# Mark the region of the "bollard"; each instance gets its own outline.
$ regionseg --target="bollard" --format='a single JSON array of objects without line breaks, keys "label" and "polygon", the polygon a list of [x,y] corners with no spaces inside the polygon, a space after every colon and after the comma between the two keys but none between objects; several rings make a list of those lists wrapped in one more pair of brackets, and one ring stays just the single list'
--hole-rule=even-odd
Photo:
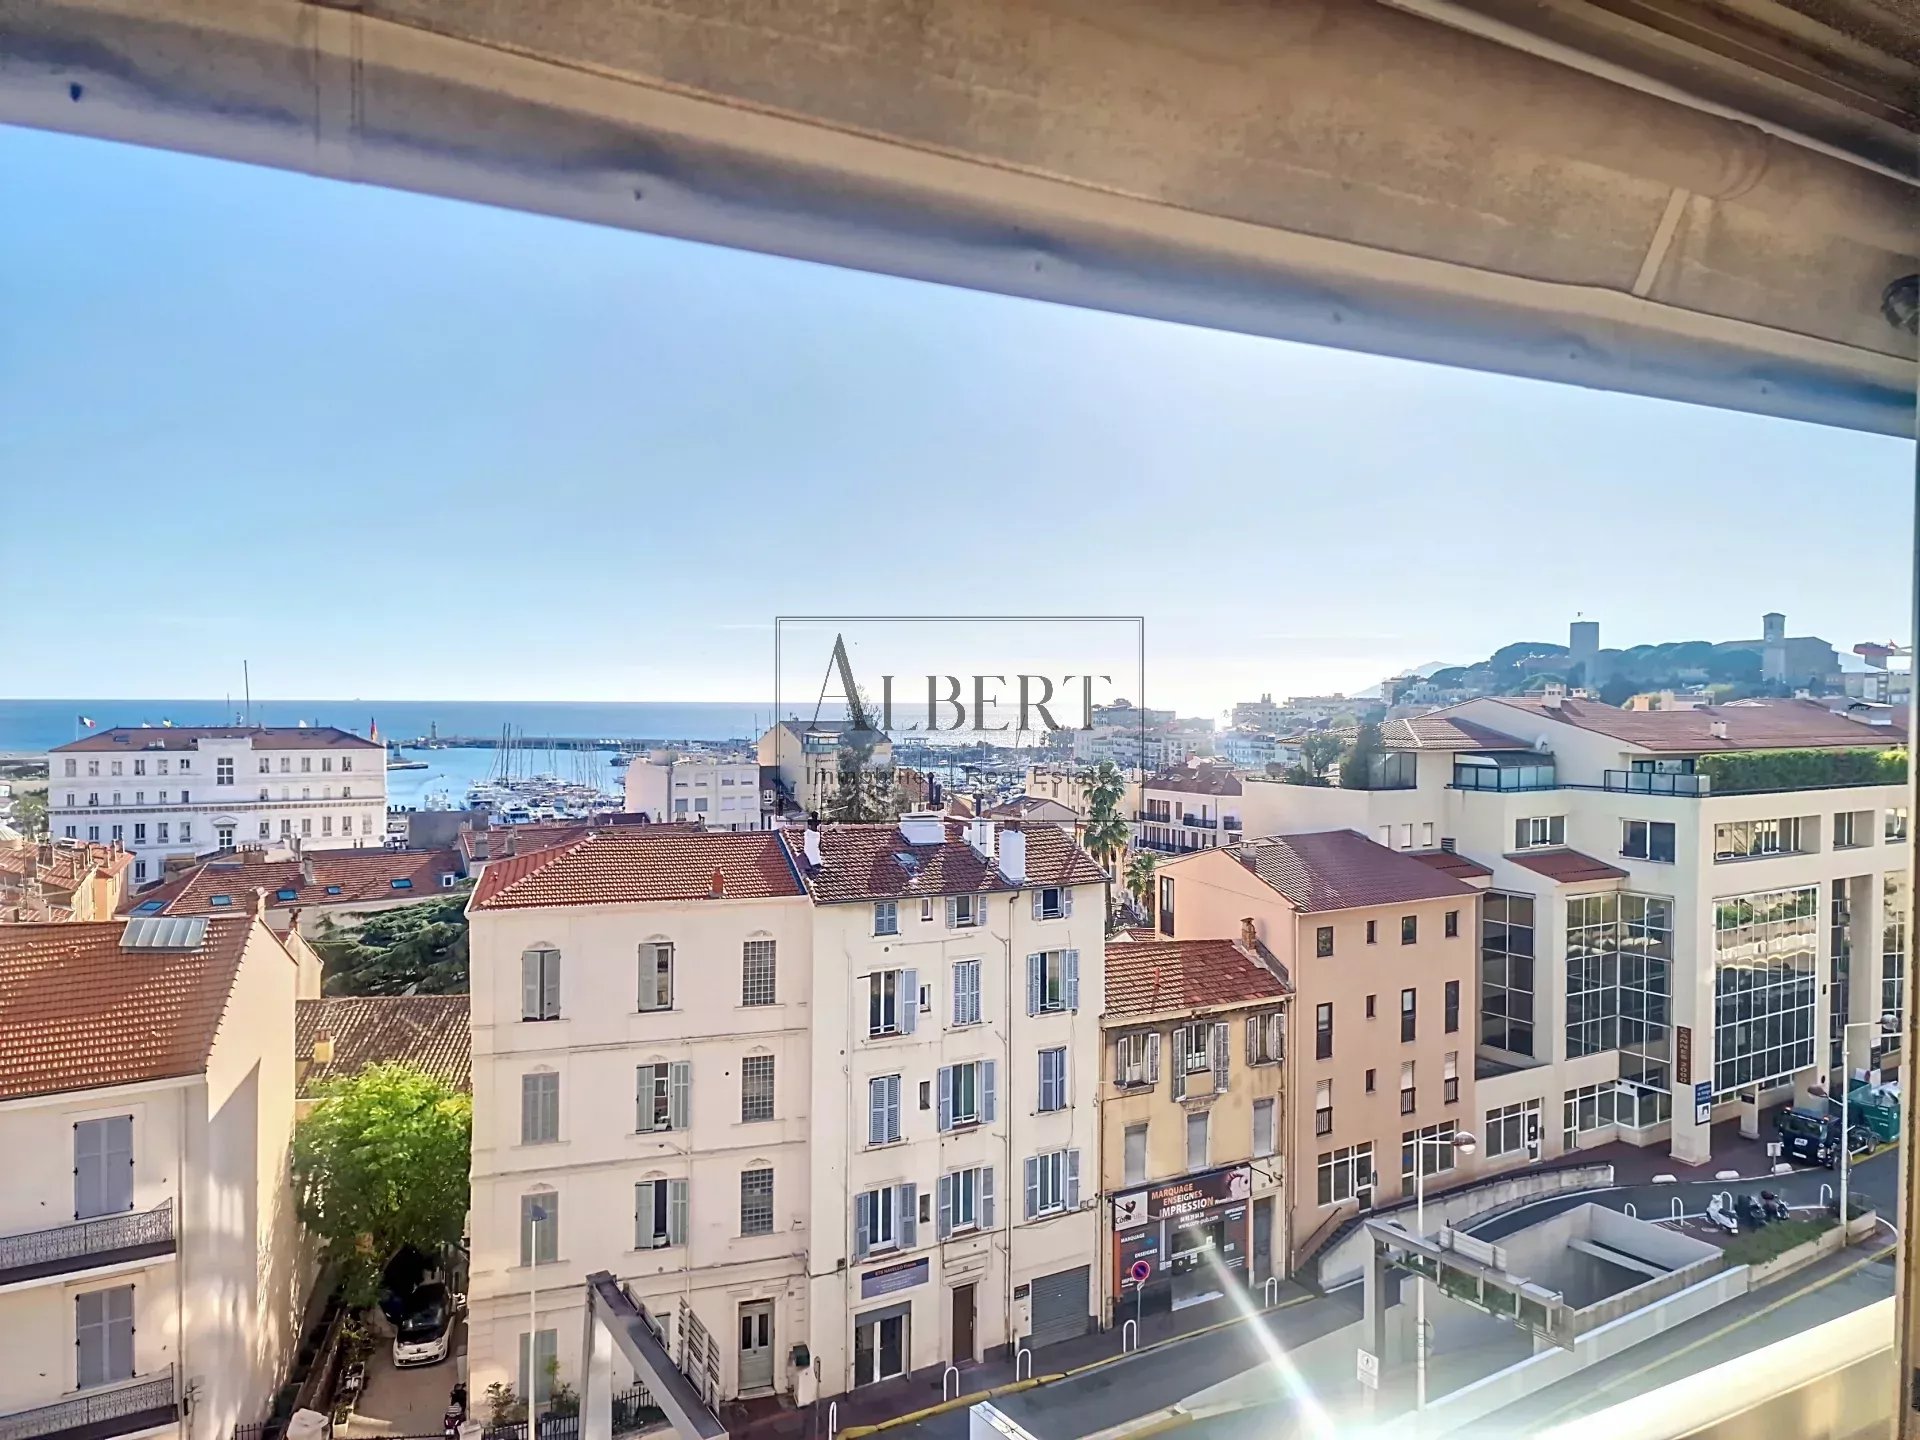
[{"label": "bollard", "polygon": [[1819,1201],[1822,1208],[1832,1203],[1833,1188],[1830,1184],[1822,1183],[1819,1190]]},{"label": "bollard", "polygon": [[1122,1354],[1127,1353],[1131,1350],[1138,1348],[1137,1322],[1131,1318],[1124,1322],[1122,1329]]},{"label": "bollard", "polygon": [[829,1440],[837,1434],[837,1401],[829,1403],[828,1415],[827,1436]]},{"label": "bollard", "polygon": [[948,1378],[951,1377],[953,1382],[953,1389],[952,1396],[956,1398],[959,1394],[960,1375],[956,1365],[949,1364],[942,1373],[942,1397],[944,1402],[950,1398],[947,1387]]},{"label": "bollard", "polygon": [[1280,1280],[1278,1276],[1269,1276],[1265,1282],[1263,1295],[1265,1307],[1271,1308],[1278,1303],[1280,1291]]},{"label": "bollard", "polygon": [[1685,1217],[1683,1201],[1676,1196],[1671,1203],[1670,1219],[1676,1222],[1682,1221]]},{"label": "bollard", "polygon": [[1622,1209],[1624,1214],[1629,1218],[1637,1218],[1637,1208],[1632,1201],[1623,1202]]},{"label": "bollard", "polygon": [[[1025,1378],[1032,1379],[1033,1369],[1033,1354],[1031,1348],[1023,1345],[1016,1348],[1016,1381]],[[1024,1359],[1026,1368],[1024,1378],[1021,1371],[1021,1364]]]}]

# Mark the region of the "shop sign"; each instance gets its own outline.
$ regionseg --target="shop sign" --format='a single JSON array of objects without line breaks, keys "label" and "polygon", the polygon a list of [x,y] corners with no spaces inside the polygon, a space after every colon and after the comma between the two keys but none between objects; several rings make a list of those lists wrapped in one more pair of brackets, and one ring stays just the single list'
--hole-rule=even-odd
[{"label": "shop sign", "polygon": [[928,1258],[921,1259],[863,1273],[861,1277],[861,1299],[870,1299],[917,1286],[928,1280],[930,1271]]}]

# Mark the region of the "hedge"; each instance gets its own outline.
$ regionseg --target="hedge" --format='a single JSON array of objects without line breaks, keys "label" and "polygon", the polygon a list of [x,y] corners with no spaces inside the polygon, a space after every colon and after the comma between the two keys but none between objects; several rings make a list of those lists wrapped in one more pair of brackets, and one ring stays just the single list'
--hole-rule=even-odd
[{"label": "hedge", "polygon": [[1710,778],[1712,792],[1716,795],[1876,784],[1904,784],[1908,775],[1906,750],[1825,750],[1801,749],[1752,752],[1727,752],[1701,756],[1696,763],[1697,772]]}]

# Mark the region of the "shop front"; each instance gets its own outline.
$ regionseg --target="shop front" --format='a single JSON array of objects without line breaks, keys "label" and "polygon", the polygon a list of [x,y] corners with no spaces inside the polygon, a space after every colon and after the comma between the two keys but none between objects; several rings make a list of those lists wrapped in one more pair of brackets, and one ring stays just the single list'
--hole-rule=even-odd
[{"label": "shop front", "polygon": [[1250,1167],[1243,1164],[1199,1173],[1117,1194],[1111,1200],[1114,1324],[1144,1314],[1177,1310],[1223,1296],[1230,1287],[1250,1285]]}]

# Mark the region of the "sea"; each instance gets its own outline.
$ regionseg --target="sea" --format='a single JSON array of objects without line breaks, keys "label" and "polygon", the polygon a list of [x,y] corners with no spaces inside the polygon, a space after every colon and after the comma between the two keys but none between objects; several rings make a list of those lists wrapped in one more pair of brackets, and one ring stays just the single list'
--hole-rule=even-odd
[{"label": "sea", "polygon": [[[496,748],[416,749],[406,743],[433,735],[498,737],[508,725],[519,735],[581,741],[616,739],[669,743],[755,740],[773,717],[772,702],[532,702],[340,700],[254,700],[250,713],[252,723],[332,725],[365,736],[375,727],[382,742],[399,742],[406,758],[427,761],[428,769],[388,771],[388,804],[403,807],[461,807],[468,786],[497,772],[500,762]],[[87,733],[80,717],[91,719],[98,730],[118,725],[216,725],[237,723],[240,701],[205,699],[0,699],[0,754],[38,754]],[[597,784],[611,795],[619,792],[621,772],[610,764],[611,754],[555,747],[523,750],[513,759],[514,774],[549,772],[567,781]]]}]

